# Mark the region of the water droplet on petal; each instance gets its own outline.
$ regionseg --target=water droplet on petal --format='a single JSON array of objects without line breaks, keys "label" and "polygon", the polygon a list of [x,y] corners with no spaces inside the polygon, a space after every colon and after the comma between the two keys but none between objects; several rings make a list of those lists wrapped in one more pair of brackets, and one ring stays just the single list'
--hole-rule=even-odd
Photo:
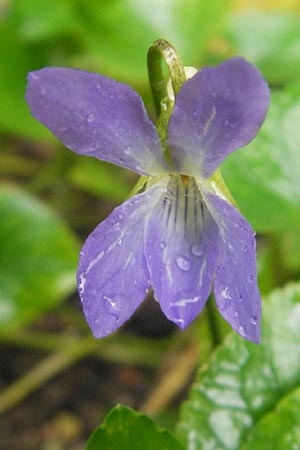
[{"label": "water droplet on petal", "polygon": [[120,224],[121,223],[117,222],[111,227],[116,231],[120,229]]},{"label": "water droplet on petal", "polygon": [[252,317],[250,321],[253,326],[255,326],[257,323],[257,319],[254,315],[254,317]]},{"label": "water droplet on petal", "polygon": [[238,329],[238,330],[240,334],[240,335],[244,337],[246,334],[245,329],[241,324]]},{"label": "water droplet on petal", "polygon": [[247,252],[248,247],[247,244],[244,244],[242,247],[243,252]]},{"label": "water droplet on petal", "polygon": [[238,298],[241,303],[243,300],[243,296],[240,294]]},{"label": "water droplet on petal", "polygon": [[182,256],[179,255],[175,257],[175,258],[178,268],[184,271],[188,271],[189,270],[191,266],[190,261]]},{"label": "water droplet on petal", "polygon": [[90,145],[90,146],[89,150],[92,151],[96,149],[97,147],[97,143],[94,141],[92,141]]},{"label": "water droplet on petal", "polygon": [[143,172],[144,170],[144,165],[142,164],[136,164],[136,170],[139,172]]},{"label": "water droplet on petal", "polygon": [[123,214],[120,214],[118,215],[119,219],[123,219],[124,215],[123,217]]},{"label": "water droplet on petal", "polygon": [[236,309],[234,312],[234,317],[238,318],[239,317],[239,313]]},{"label": "water droplet on petal", "polygon": [[232,298],[230,294],[229,287],[227,286],[222,290],[221,294],[224,299],[230,299]]},{"label": "water droplet on petal", "polygon": [[95,119],[93,114],[89,114],[86,119],[88,123],[92,123]]},{"label": "water droplet on petal", "polygon": [[195,244],[197,245],[192,246],[191,251],[194,256],[201,256],[203,253],[203,245]]},{"label": "water droplet on petal", "polygon": [[63,125],[59,127],[58,130],[58,131],[62,133],[67,131],[67,127]]},{"label": "water droplet on petal", "polygon": [[248,275],[247,279],[249,283],[252,283],[253,281],[253,277],[250,273],[250,275]]},{"label": "water droplet on petal", "polygon": [[166,247],[166,243],[163,241],[161,241],[160,244],[161,249],[167,248]]},{"label": "water droplet on petal", "polygon": [[107,296],[103,296],[104,302],[104,308],[107,313],[115,318],[116,322],[117,323],[120,319],[119,314],[120,316],[120,304],[126,300],[120,297],[116,298],[109,297]]},{"label": "water droplet on petal", "polygon": [[125,146],[124,149],[124,153],[126,154],[130,154],[132,150],[131,146]]}]

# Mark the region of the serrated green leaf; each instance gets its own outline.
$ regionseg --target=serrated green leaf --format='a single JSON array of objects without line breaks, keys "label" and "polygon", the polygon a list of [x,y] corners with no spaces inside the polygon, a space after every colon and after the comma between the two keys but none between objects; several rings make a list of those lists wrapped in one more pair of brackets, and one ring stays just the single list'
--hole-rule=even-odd
[{"label": "serrated green leaf", "polygon": [[144,450],[183,450],[183,447],[179,443],[174,436],[165,430],[159,428],[150,418],[131,409],[123,406],[117,406],[107,416],[104,423],[94,431],[88,442],[86,450],[140,450],[141,448]]},{"label": "serrated green leaf", "polygon": [[[237,335],[231,334],[213,356],[205,369],[199,373],[196,382],[191,390],[189,399],[183,406],[179,431],[188,450],[239,450],[257,426],[271,414],[275,417],[275,412],[279,402],[288,402],[288,396],[300,384],[300,284],[292,284],[282,289],[274,291],[264,303],[263,308],[262,342],[259,346],[243,340]],[[265,440],[265,449],[273,449],[272,444]],[[287,432],[287,428],[281,431],[282,435]]]},{"label": "serrated green leaf", "polygon": [[300,76],[300,52],[299,25],[300,15],[299,13],[283,11],[279,12],[250,11],[231,15],[228,27],[228,35],[236,53],[244,56],[259,67],[270,82],[279,84]]},{"label": "serrated green leaf", "polygon": [[274,450],[298,450],[300,446],[300,388],[297,388],[296,390],[287,396],[279,403],[277,408],[273,412],[269,414],[256,424],[247,437],[247,441],[243,446],[241,450],[266,450],[266,448]]},{"label": "serrated green leaf", "polygon": [[272,94],[271,104],[265,124],[255,139],[246,147],[231,154],[222,166],[222,172],[229,187],[241,210],[257,231],[276,231],[291,228],[297,229],[300,225],[300,187],[299,178],[300,156],[300,129],[299,125],[300,109],[300,83],[287,87],[283,92],[276,92]]},{"label": "serrated green leaf", "polygon": [[19,190],[2,186],[0,192],[0,332],[12,332],[21,326],[34,319],[47,310],[63,300],[65,296],[75,288],[75,274],[79,249],[77,241],[73,235],[61,221],[42,203]]}]

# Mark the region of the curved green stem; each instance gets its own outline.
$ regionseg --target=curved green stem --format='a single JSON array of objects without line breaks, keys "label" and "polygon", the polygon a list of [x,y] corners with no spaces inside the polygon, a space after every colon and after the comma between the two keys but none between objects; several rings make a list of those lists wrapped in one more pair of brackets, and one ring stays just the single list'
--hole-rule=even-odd
[{"label": "curved green stem", "polygon": [[158,39],[153,43],[148,52],[147,58],[149,82],[150,82],[153,98],[157,114],[159,117],[161,110],[161,102],[166,96],[166,84],[163,76],[162,65],[162,59],[164,60],[169,70],[171,78],[174,95],[176,96],[186,79],[183,63],[175,48],[167,41],[163,39]]}]

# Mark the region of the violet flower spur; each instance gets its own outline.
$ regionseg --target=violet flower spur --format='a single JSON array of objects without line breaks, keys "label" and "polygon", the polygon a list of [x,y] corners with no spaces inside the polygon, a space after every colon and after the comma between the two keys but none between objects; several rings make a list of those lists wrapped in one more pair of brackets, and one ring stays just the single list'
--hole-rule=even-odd
[{"label": "violet flower spur", "polygon": [[182,85],[176,98],[166,132],[167,142],[162,145],[157,130],[149,118],[139,95],[128,86],[100,75],[75,69],[61,68],[46,68],[29,74],[26,98],[34,117],[46,126],[66,146],[75,152],[111,162],[145,176],[142,190],[119,206],[90,234],[82,248],[77,277],[79,292],[85,316],[95,337],[100,338],[113,332],[129,318],[144,299],[149,288],[153,288],[154,295],[165,315],[183,329],[194,319],[203,308],[212,289],[220,313],[241,336],[253,342],[260,342],[261,300],[256,279],[256,258],[254,233],[250,225],[234,205],[219,176],[218,167],[231,152],[249,143],[255,136],[264,120],[269,104],[269,90],[260,72],[243,58],[236,57],[214,67],[204,67]]}]

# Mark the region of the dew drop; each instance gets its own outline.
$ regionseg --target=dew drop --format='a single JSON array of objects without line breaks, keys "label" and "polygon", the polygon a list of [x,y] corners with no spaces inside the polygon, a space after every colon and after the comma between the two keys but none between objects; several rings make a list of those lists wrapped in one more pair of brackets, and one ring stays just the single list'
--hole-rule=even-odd
[{"label": "dew drop", "polygon": [[201,256],[203,253],[203,245],[200,244],[199,246],[198,244],[193,246],[192,245],[191,251],[194,256]]},{"label": "dew drop", "polygon": [[59,127],[58,126],[58,131],[62,133],[67,131],[67,127],[63,125]]},{"label": "dew drop", "polygon": [[118,216],[120,220],[122,220],[124,216],[122,215],[124,214],[119,214]]},{"label": "dew drop", "polygon": [[88,148],[92,151],[96,149],[97,147],[97,143],[94,141],[92,141],[90,145],[90,148]]},{"label": "dew drop", "polygon": [[243,252],[247,252],[248,247],[247,244],[244,244],[242,247]]},{"label": "dew drop", "polygon": [[255,326],[257,323],[257,319],[254,315],[254,317],[252,317],[250,321],[253,326]]},{"label": "dew drop", "polygon": [[112,226],[113,230],[115,230],[116,231],[120,229],[120,224],[121,223],[117,222]]},{"label": "dew drop", "polygon": [[189,270],[191,265],[189,260],[179,255],[175,257],[175,258],[178,268],[184,271],[188,271]]},{"label": "dew drop", "polygon": [[139,172],[143,172],[144,170],[144,165],[142,164],[136,164],[136,170]]},{"label": "dew drop", "polygon": [[238,329],[239,332],[241,336],[245,336],[246,334],[245,329],[241,324]]},{"label": "dew drop", "polygon": [[92,123],[95,119],[93,114],[89,114],[86,119],[88,123]]},{"label": "dew drop", "polygon": [[241,303],[243,300],[243,296],[240,294],[238,298]]},{"label": "dew drop", "polygon": [[131,146],[125,146],[124,149],[124,153],[126,154],[130,154],[132,150]]},{"label": "dew drop", "polygon": [[222,290],[221,294],[224,299],[226,299],[230,300],[232,298],[230,294],[229,287],[227,286]]},{"label": "dew drop", "polygon": [[248,275],[247,279],[249,283],[252,283],[253,281],[253,277],[250,273],[250,275]]},{"label": "dew drop", "polygon": [[123,299],[121,298],[112,298],[107,296],[103,296],[104,302],[104,308],[107,313],[115,318],[115,319],[117,323],[120,319],[119,315],[120,313],[120,303],[122,303]]},{"label": "dew drop", "polygon": [[160,244],[160,248],[162,249],[166,248],[166,243],[163,241],[161,241]]},{"label": "dew drop", "polygon": [[237,310],[235,310],[234,313],[234,317],[238,318],[239,314]]}]

